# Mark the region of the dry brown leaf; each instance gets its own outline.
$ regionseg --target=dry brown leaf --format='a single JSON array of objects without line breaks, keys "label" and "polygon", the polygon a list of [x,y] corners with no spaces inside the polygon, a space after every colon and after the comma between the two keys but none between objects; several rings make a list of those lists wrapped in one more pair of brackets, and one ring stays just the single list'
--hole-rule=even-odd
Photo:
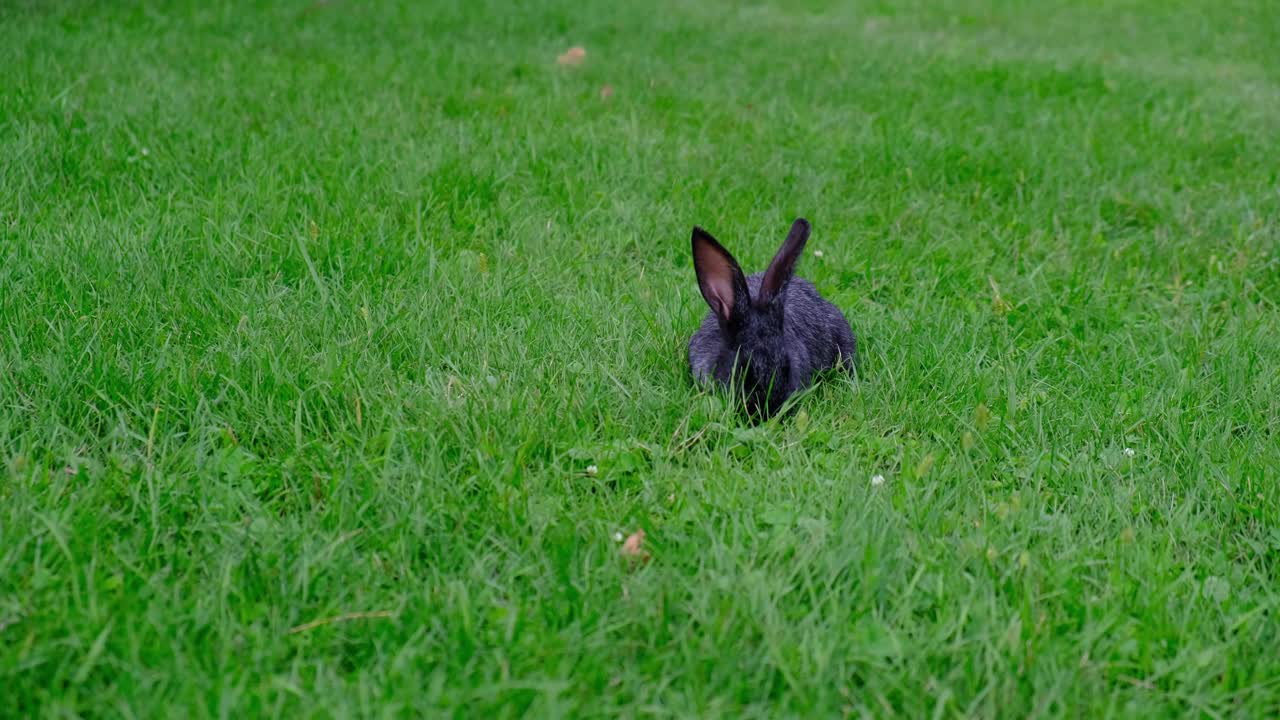
[{"label": "dry brown leaf", "polygon": [[643,547],[645,535],[645,531],[641,528],[626,538],[621,547],[620,551],[623,556],[642,563],[647,562],[650,556],[648,552]]},{"label": "dry brown leaf", "polygon": [[570,47],[566,52],[558,56],[557,61],[561,66],[576,66],[581,64],[585,60],[586,54],[585,49],[579,46]]},{"label": "dry brown leaf", "polygon": [[614,94],[614,89],[612,85],[606,84],[601,88],[600,93],[600,97],[604,100],[609,100]]},{"label": "dry brown leaf", "polygon": [[317,0],[302,10],[302,15],[304,16],[312,14],[321,10],[329,6],[330,4],[329,0]]}]

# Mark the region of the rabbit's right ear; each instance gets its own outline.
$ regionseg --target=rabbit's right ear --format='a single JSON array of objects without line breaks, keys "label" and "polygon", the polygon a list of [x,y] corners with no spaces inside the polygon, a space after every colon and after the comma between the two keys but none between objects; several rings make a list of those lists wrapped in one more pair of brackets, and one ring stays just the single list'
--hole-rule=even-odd
[{"label": "rabbit's right ear", "polygon": [[796,218],[785,241],[764,273],[757,301],[762,305],[770,302],[781,293],[794,274],[796,265],[811,231],[810,223],[802,218]]},{"label": "rabbit's right ear", "polygon": [[739,265],[729,252],[707,232],[699,227],[694,227],[692,234],[692,251],[695,270],[702,295],[721,323],[727,323],[735,312],[735,308],[743,307],[750,301],[745,277]]}]

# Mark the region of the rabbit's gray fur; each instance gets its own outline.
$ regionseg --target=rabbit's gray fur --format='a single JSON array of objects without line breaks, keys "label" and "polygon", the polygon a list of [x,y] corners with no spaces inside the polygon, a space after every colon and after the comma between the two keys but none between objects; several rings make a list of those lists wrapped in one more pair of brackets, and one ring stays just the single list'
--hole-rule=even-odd
[{"label": "rabbit's gray fur", "polygon": [[[824,299],[810,282],[792,275],[809,233],[809,225],[804,219],[797,219],[788,238],[766,272],[743,278],[735,260],[716,240],[699,228],[695,228],[693,238],[695,265],[704,295],[712,309],[689,341],[688,358],[694,379],[724,385],[737,384],[744,395],[749,413],[766,417],[775,413],[790,395],[808,385],[816,372],[837,366],[852,372],[856,356],[856,339],[847,320],[838,308]],[[767,273],[774,273],[772,295],[764,287]],[[727,295],[733,294],[732,310],[725,310],[721,305]]]}]

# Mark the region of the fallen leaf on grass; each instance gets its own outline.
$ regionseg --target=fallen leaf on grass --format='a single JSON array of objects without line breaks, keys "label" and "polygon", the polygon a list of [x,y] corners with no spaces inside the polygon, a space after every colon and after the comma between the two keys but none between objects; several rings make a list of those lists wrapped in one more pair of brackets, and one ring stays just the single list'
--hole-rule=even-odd
[{"label": "fallen leaf on grass", "polygon": [[622,556],[641,563],[645,563],[649,560],[650,556],[643,546],[645,535],[643,528],[628,536],[623,542],[620,552]]},{"label": "fallen leaf on grass", "polygon": [[575,66],[579,65],[585,60],[586,54],[585,49],[579,46],[575,46],[570,48],[562,54],[557,57],[557,63],[563,66]]},{"label": "fallen leaf on grass", "polygon": [[310,15],[319,11],[329,6],[330,4],[329,0],[317,0],[305,8],[304,8],[301,14],[304,16]]},{"label": "fallen leaf on grass", "polygon": [[601,88],[600,92],[600,96],[602,100],[609,100],[614,94],[614,89],[612,85],[606,84]]}]

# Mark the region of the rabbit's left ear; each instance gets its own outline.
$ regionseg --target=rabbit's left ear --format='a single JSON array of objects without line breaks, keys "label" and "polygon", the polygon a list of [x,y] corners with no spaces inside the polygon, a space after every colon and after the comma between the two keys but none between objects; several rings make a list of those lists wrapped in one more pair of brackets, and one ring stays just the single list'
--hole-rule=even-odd
[{"label": "rabbit's left ear", "polygon": [[729,323],[736,313],[746,309],[749,298],[748,286],[744,275],[736,260],[714,237],[700,227],[694,227],[692,234],[692,251],[695,270],[701,292],[722,325]]},{"label": "rabbit's left ear", "polygon": [[764,274],[757,302],[762,305],[771,302],[782,290],[794,274],[796,265],[811,232],[811,227],[808,221],[799,217],[794,222],[787,237]]}]

